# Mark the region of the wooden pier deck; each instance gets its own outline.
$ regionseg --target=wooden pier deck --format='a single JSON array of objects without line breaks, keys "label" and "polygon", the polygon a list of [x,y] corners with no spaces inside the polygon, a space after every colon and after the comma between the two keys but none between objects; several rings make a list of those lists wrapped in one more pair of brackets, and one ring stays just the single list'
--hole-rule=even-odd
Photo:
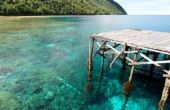
[{"label": "wooden pier deck", "polygon": [[160,32],[144,30],[128,29],[124,29],[126,30],[122,30],[107,32],[95,34],[91,34],[90,37],[92,38],[96,38],[103,39],[108,41],[117,43],[122,44],[128,43],[127,44],[128,46],[137,47],[148,50],[160,53],[162,53],[170,55],[170,33]]},{"label": "wooden pier deck", "polygon": [[[90,40],[89,45],[89,59],[87,60],[89,65],[89,69],[88,78],[89,82],[86,84],[90,85],[91,88],[92,82],[91,80],[92,76],[91,70],[93,58],[98,54],[102,57],[102,66],[101,70],[100,79],[102,79],[103,73],[103,66],[104,62],[105,54],[112,54],[113,61],[111,62],[110,67],[111,68],[117,59],[123,60],[122,61],[122,63],[125,68],[125,65],[127,59],[130,63],[127,64],[132,65],[132,68],[130,74],[129,81],[128,81],[124,83],[123,92],[127,98],[132,90],[132,83],[131,83],[135,65],[147,64],[151,64],[150,75],[149,73],[150,78],[152,77],[154,66],[156,66],[163,70],[166,73],[161,76],[166,78],[164,88],[162,93],[162,97],[159,103],[159,110],[164,110],[164,107],[169,94],[170,82],[170,70],[167,70],[158,63],[170,63],[170,33],[144,30],[130,29],[126,29],[124,30],[120,30],[108,32],[93,34],[90,35],[90,38],[92,38],[92,45]],[[169,60],[157,61],[158,55],[161,53],[167,55],[169,55]],[[94,40],[99,47],[93,55],[93,52]],[[120,51],[119,51],[115,48],[120,45],[120,43],[124,45]],[[130,59],[127,55],[128,54],[135,54],[134,59]],[[114,44],[113,46],[107,43],[109,42],[113,42]],[[138,59],[136,58],[139,54],[142,58]],[[154,55],[152,59],[147,56],[152,55]],[[141,62],[142,60],[143,59],[147,60],[147,62]],[[96,40],[101,40],[102,44],[101,44]],[[140,50],[147,50],[147,52],[144,52]],[[132,48],[133,47],[136,49],[132,50]],[[115,58],[114,54],[116,54]],[[130,50],[130,51],[127,50],[131,49]],[[111,50],[113,51],[108,51]]]}]

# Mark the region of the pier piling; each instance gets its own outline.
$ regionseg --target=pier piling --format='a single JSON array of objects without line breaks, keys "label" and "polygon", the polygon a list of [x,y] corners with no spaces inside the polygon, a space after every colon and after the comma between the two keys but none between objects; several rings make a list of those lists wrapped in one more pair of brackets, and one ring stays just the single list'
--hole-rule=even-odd
[{"label": "pier piling", "polygon": [[[131,71],[129,79],[129,82],[131,82],[134,69],[135,66],[133,64]],[[138,53],[135,53],[135,57],[134,58],[133,63],[136,62],[137,57]],[[138,47],[134,50],[139,51]]]},{"label": "pier piling", "polygon": [[[126,61],[127,53],[123,53],[123,59],[122,60],[123,68],[125,68]],[[125,46],[125,51],[128,51],[128,47],[126,42],[124,46]]]},{"label": "pier piling", "polygon": [[[101,71],[99,79],[101,82],[102,76],[103,78],[103,74],[104,70],[103,72],[104,62],[104,57],[102,57],[102,60]],[[103,45],[102,55],[104,56],[105,45]]]},{"label": "pier piling", "polygon": [[[159,103],[159,110],[164,110],[165,104],[169,94],[170,82],[169,76],[167,76],[166,80],[165,81],[164,89],[163,90],[161,99]],[[168,74],[169,75],[170,75],[170,69]]]},{"label": "pier piling", "polygon": [[[156,65],[152,64],[150,70],[149,74],[150,72],[149,76],[151,79],[153,75],[153,71],[155,66]],[[158,53],[154,52],[153,55],[153,61],[156,61],[158,57]]]}]

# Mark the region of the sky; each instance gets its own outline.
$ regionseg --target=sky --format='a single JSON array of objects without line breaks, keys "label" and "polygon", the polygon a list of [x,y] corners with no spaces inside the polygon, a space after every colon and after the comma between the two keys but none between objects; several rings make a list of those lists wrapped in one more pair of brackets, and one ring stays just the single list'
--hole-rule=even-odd
[{"label": "sky", "polygon": [[170,15],[170,0],[113,0],[115,1],[121,5],[125,10],[128,14],[129,15]]}]

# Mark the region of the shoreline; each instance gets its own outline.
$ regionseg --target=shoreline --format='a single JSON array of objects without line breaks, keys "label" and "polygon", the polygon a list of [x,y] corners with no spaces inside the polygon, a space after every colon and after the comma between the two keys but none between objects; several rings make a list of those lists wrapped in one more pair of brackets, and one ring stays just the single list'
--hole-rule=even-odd
[{"label": "shoreline", "polygon": [[[12,15],[12,16],[2,16],[0,15],[0,18],[7,17],[9,18],[11,17],[11,18],[36,18],[36,17],[55,17],[56,16],[56,17],[59,17],[59,16],[106,16],[106,15],[38,15],[36,16],[36,15],[33,15],[33,16],[15,16],[15,15]],[[136,15],[134,14],[134,15],[133,14],[129,16],[134,16],[135,15],[135,16],[137,15],[137,16],[152,16],[152,14],[151,15],[138,15],[137,13]],[[119,16],[126,15],[127,16],[128,14],[123,14]],[[118,15],[111,15],[111,16],[118,16]],[[160,16],[160,15],[156,15],[156,16]],[[165,15],[166,15],[166,14]]]}]

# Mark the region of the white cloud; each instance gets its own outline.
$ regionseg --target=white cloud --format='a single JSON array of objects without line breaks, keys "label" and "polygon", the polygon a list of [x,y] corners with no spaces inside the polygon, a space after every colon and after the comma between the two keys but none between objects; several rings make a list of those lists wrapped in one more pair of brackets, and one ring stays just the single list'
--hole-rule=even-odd
[{"label": "white cloud", "polygon": [[121,0],[112,0],[118,2],[123,1]]},{"label": "white cloud", "polygon": [[169,8],[170,8],[170,6],[166,7]]},{"label": "white cloud", "polygon": [[129,7],[134,6],[147,5],[159,4],[164,3],[170,2],[169,0],[155,0],[150,2],[146,2],[134,4],[131,5],[131,4],[126,5]]},{"label": "white cloud", "polygon": [[169,15],[170,13],[169,11],[149,11],[144,14],[151,15]]}]

